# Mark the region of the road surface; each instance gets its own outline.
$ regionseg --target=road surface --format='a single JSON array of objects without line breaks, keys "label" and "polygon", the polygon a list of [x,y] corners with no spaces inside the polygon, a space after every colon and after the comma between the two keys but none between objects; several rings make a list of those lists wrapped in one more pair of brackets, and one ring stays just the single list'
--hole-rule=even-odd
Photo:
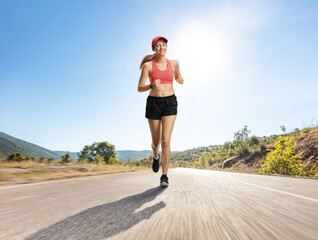
[{"label": "road surface", "polygon": [[0,186],[0,239],[86,239],[155,239],[262,239],[280,239],[284,240],[293,239],[318,239],[318,181],[311,179],[271,176],[203,170],[178,168],[170,169],[168,175],[170,184],[168,188],[159,187],[160,174],[149,171],[113,174],[46,181],[37,183],[8,185]]}]

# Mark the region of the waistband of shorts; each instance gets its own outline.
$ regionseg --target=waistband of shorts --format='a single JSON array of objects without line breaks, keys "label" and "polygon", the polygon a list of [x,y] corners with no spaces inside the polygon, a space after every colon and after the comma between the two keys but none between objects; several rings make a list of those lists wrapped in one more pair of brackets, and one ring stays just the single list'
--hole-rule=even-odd
[{"label": "waistband of shorts", "polygon": [[157,97],[149,95],[147,99],[151,99],[149,98],[154,99],[166,99],[170,98],[175,97],[175,94],[172,95],[163,97]]}]

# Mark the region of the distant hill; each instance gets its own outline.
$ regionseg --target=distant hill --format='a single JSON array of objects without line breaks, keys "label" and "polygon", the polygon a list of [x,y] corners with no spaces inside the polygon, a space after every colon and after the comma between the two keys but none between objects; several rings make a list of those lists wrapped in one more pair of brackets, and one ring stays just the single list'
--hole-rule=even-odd
[{"label": "distant hill", "polygon": [[[128,160],[133,161],[143,158],[152,154],[152,151],[150,150],[143,150],[139,151],[131,150],[118,150],[117,153],[117,157],[118,159],[124,161],[122,162],[127,162]],[[78,158],[78,154],[81,152],[70,152],[73,162],[76,162]],[[52,151],[55,153],[60,156],[65,154],[67,152],[65,151]]]},{"label": "distant hill", "polygon": [[[41,157],[47,158],[51,157],[57,160],[61,160],[61,155],[65,155],[66,151],[54,151],[50,150],[29,142],[13,137],[5,133],[0,132],[0,158],[5,158],[9,155],[13,153],[20,153],[26,156],[33,157],[37,159]],[[129,160],[134,161],[138,159],[141,159],[152,154],[152,150],[144,150],[140,151],[130,150],[117,150],[117,157],[124,162],[126,162]],[[70,152],[73,162],[77,162],[79,152]],[[177,152],[178,151],[173,151],[172,154]]]},{"label": "distant hill", "polygon": [[117,153],[117,158],[123,161],[123,162],[127,162],[129,160],[133,160],[131,161],[142,158],[151,154],[152,154],[152,151],[148,150],[134,151],[136,150],[118,150]]},{"label": "distant hill", "polygon": [[6,157],[12,153],[20,153],[26,156],[33,157],[37,159],[41,157],[45,157],[47,158],[51,157],[56,159],[60,159],[60,156],[56,153],[52,151],[34,144],[13,137],[5,133],[1,132],[0,133],[0,157],[4,158]]},{"label": "distant hill", "polygon": [[[119,150],[118,149],[117,154],[118,159],[122,160],[123,162],[127,162],[129,160],[133,161],[139,159],[141,159],[152,154],[153,154],[152,150],[143,150],[139,151],[131,150]],[[177,151],[172,151],[171,154],[179,152]]]}]

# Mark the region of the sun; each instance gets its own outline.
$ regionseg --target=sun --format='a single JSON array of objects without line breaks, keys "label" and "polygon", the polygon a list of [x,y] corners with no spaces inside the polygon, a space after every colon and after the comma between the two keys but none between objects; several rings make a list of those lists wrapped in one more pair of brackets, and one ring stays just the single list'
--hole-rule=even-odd
[{"label": "sun", "polygon": [[189,78],[195,78],[196,82],[205,83],[208,81],[215,81],[215,78],[222,76],[222,74],[226,72],[229,62],[231,56],[229,43],[221,29],[219,29],[205,23],[197,21],[191,21],[179,28],[173,39],[173,50],[172,55],[177,57],[178,60],[182,69],[183,74]]}]

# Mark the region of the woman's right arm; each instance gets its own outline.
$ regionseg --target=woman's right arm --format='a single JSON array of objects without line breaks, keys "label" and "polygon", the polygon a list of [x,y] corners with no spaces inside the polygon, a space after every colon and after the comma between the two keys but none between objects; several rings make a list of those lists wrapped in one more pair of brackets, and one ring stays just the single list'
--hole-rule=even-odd
[{"label": "woman's right arm", "polygon": [[146,84],[148,85],[145,84],[147,79],[150,74],[152,70],[152,68],[151,70],[152,65],[148,64],[152,62],[148,62],[144,63],[142,68],[140,77],[138,87],[138,92],[142,92],[150,90],[150,85]]}]

